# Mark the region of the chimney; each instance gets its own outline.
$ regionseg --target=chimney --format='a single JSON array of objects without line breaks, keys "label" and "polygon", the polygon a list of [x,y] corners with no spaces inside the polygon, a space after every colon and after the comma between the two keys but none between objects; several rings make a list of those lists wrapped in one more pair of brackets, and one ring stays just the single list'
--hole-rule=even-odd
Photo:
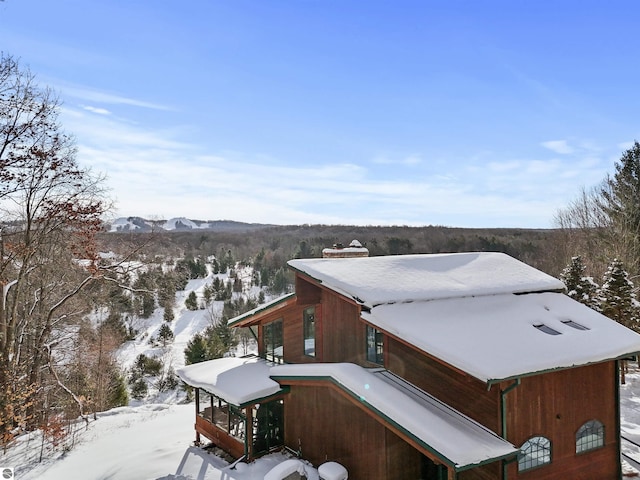
[{"label": "chimney", "polygon": [[339,243],[334,244],[332,248],[326,248],[322,250],[322,258],[341,258],[364,257],[369,257],[369,250],[361,244],[358,240],[353,240],[348,247],[344,247],[343,244]]}]

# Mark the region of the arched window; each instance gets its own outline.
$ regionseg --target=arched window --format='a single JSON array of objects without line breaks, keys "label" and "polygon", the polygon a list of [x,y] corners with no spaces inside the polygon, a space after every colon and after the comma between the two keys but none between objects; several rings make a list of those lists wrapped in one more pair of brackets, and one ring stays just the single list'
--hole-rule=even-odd
[{"label": "arched window", "polygon": [[537,436],[531,438],[522,444],[518,458],[518,470],[521,471],[527,470],[547,464],[551,462],[551,443],[549,439],[541,436]]},{"label": "arched window", "polygon": [[590,420],[581,426],[576,433],[576,453],[580,453],[599,448],[604,446],[604,427],[602,423],[597,420]]}]

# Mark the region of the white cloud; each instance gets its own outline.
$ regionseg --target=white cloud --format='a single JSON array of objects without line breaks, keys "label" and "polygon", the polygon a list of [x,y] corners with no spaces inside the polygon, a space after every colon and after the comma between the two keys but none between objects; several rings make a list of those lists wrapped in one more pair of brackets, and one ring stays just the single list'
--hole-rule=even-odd
[{"label": "white cloud", "polygon": [[80,86],[62,83],[57,83],[56,88],[66,98],[73,98],[90,102],[97,103],[134,106],[147,109],[167,111],[173,110],[171,107],[138,99],[130,98],[117,94]]},{"label": "white cloud", "polygon": [[84,105],[81,105],[82,108],[87,111],[101,115],[110,115],[111,113],[109,110],[102,108]]},{"label": "white cloud", "polygon": [[574,148],[569,145],[566,140],[554,140],[550,141],[542,142],[542,146],[556,153],[561,154],[570,154],[575,152]]},{"label": "white cloud", "polygon": [[406,156],[397,158],[392,156],[384,155],[379,155],[373,158],[372,162],[375,164],[384,165],[399,165],[412,166],[421,164],[423,160],[421,156],[417,154],[411,154]]}]

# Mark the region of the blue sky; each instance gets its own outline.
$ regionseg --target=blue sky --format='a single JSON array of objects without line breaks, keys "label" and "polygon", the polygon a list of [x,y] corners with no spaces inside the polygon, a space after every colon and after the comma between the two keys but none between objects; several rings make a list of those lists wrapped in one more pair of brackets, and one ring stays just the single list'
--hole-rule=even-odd
[{"label": "blue sky", "polygon": [[638,38],[637,29],[640,4],[634,1],[334,0],[220,0],[180,2],[131,0],[6,0],[0,3],[0,50],[17,57],[35,73],[40,84],[54,87],[63,102],[61,122],[77,138],[79,163],[107,176],[106,184],[116,202],[115,216],[182,217],[284,224],[312,223],[546,228],[553,226],[553,215],[577,196],[580,189],[600,182],[635,139],[640,139]]}]

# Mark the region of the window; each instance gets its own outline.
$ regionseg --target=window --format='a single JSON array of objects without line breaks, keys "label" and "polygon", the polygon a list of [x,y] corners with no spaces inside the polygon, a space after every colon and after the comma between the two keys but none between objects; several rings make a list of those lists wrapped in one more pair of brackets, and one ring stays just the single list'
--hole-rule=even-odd
[{"label": "window", "polygon": [[582,425],[578,430],[576,434],[576,453],[580,453],[599,448],[604,446],[604,427],[602,423],[597,420],[591,420]]},{"label": "window", "polygon": [[539,330],[547,334],[552,335],[560,335],[561,333],[554,329],[544,324],[535,324],[534,327]]},{"label": "window", "polygon": [[283,320],[280,319],[264,325],[263,330],[263,341],[264,355],[266,359],[278,363],[283,363]]},{"label": "window", "polygon": [[578,330],[589,330],[589,328],[574,321],[569,319],[565,320],[562,320],[562,323],[571,327]]},{"label": "window", "polygon": [[383,333],[371,326],[367,325],[366,328],[366,343],[367,341],[366,359],[370,362],[383,365]]},{"label": "window", "polygon": [[551,462],[551,443],[549,439],[541,436],[537,436],[531,438],[524,443],[520,449],[520,452],[518,456],[518,471],[523,471],[535,468],[547,464]]},{"label": "window", "polygon": [[307,307],[303,312],[303,326],[304,348],[304,355],[315,357],[316,342],[315,325],[315,307]]}]

